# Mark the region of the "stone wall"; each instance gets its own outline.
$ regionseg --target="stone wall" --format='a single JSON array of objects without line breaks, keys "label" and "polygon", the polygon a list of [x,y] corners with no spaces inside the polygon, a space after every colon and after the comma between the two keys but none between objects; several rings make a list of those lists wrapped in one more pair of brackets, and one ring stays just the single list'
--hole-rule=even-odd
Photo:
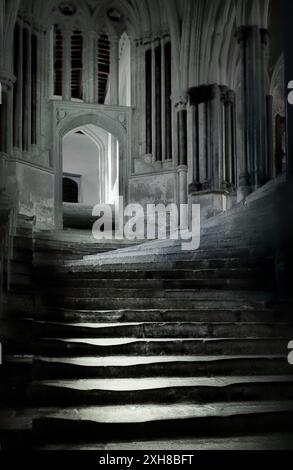
[{"label": "stone wall", "polygon": [[129,203],[139,203],[143,206],[150,204],[160,204],[158,203],[169,204],[177,200],[177,174],[173,172],[168,173],[152,174],[145,175],[134,176],[129,179]]},{"label": "stone wall", "polygon": [[39,229],[49,229],[54,227],[54,175],[47,170],[42,169],[18,162],[16,165],[16,172],[19,189],[19,213],[28,216],[36,216],[36,227]]}]

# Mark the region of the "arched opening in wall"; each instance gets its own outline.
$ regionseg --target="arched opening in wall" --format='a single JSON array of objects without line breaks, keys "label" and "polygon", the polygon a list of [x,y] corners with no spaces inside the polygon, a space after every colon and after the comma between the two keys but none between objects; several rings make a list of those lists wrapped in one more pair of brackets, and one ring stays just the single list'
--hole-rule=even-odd
[{"label": "arched opening in wall", "polygon": [[63,179],[63,202],[68,203],[78,203],[79,201],[79,186],[77,182],[70,176],[72,175],[66,176],[64,174]]},{"label": "arched opening in wall", "polygon": [[91,229],[93,221],[92,216],[93,207],[98,204],[109,204],[114,205],[119,197],[119,144],[117,138],[102,128],[90,124],[73,130],[66,134],[63,139],[62,153],[63,167],[63,219],[65,227]]},{"label": "arched opening in wall", "polygon": [[119,104],[122,106],[131,106],[131,43],[129,37],[125,31],[121,36],[119,43]]}]

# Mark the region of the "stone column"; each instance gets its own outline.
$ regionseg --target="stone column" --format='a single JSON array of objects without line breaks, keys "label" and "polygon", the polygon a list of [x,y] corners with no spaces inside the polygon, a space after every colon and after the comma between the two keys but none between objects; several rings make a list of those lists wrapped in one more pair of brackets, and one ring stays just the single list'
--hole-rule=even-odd
[{"label": "stone column", "polygon": [[62,61],[63,59],[62,78],[62,95],[64,101],[70,101],[72,93],[71,92],[71,41],[72,31],[64,28],[62,29],[63,41],[63,56]]},{"label": "stone column", "polygon": [[23,151],[30,151],[31,147],[31,92],[32,87],[31,62],[31,42],[32,34],[30,29],[24,28],[24,37],[26,40],[24,43],[27,48],[25,55],[26,57],[26,62],[22,63],[25,70],[25,75],[23,94],[24,94],[23,107]]},{"label": "stone column", "polygon": [[210,99],[208,107],[209,109],[209,121],[208,138],[210,145],[210,151],[207,156],[208,160],[209,175],[211,187],[212,190],[223,190],[223,167],[222,126],[222,113],[221,90],[219,86],[215,84],[210,87]]},{"label": "stone column", "polygon": [[146,154],[150,155],[154,153],[154,149],[153,134],[154,136],[153,127],[153,65],[153,59],[152,46],[148,47],[148,42],[145,46],[145,59],[144,63],[145,79],[145,101],[146,117],[145,122],[146,126],[146,130],[145,134],[146,138]]},{"label": "stone column", "polygon": [[110,53],[110,105],[119,105],[119,38],[116,36],[112,36],[110,39],[111,46]]},{"label": "stone column", "polygon": [[152,57],[151,62],[152,66],[151,75],[151,80],[152,86],[151,90],[152,96],[152,154],[155,161],[155,154],[157,146],[156,143],[156,65],[155,48],[156,46],[155,41],[152,41],[151,48]]},{"label": "stone column", "polygon": [[23,108],[22,104],[23,102],[23,45],[22,47],[23,41],[22,39],[23,35],[23,29],[21,24],[17,24],[17,28],[18,33],[16,37],[16,42],[14,46],[17,57],[17,61],[16,68],[15,72],[17,81],[15,85],[14,102],[14,128],[13,132],[14,138],[14,148],[18,150],[22,150],[22,126],[23,116],[22,118]]},{"label": "stone column", "polygon": [[166,90],[166,81],[165,58],[165,40],[163,37],[161,40],[161,136],[162,144],[161,148],[162,156],[162,160],[166,160]]},{"label": "stone column", "polygon": [[224,130],[225,146],[224,169],[224,188],[229,191],[234,190],[236,181],[235,174],[235,117],[234,113],[235,99],[235,93],[230,90],[225,90],[223,95],[224,109]]},{"label": "stone column", "polygon": [[202,186],[200,180],[200,157],[199,134],[199,105],[194,103],[191,107],[191,125],[192,129],[191,130],[192,142],[193,168],[193,180],[189,187],[189,193],[200,191]]},{"label": "stone column", "polygon": [[162,60],[161,45],[161,41],[157,41],[155,45],[155,130],[156,136],[155,157],[156,167],[161,169],[162,163]]},{"label": "stone column", "polygon": [[172,109],[173,109],[171,100],[172,90],[172,49],[170,37],[168,36],[164,47],[165,65],[165,127],[165,148],[166,150],[165,155],[166,163],[169,165],[173,157],[172,152],[172,126],[173,118]]},{"label": "stone column", "polygon": [[239,183],[241,196],[244,197],[261,186],[267,181],[266,174],[266,155],[267,151],[266,128],[266,106],[265,77],[266,49],[268,42],[268,35],[267,31],[256,26],[241,26],[237,32],[237,36],[241,49],[242,77],[242,98],[244,121],[244,144],[243,161],[241,162],[240,179]]},{"label": "stone column", "polygon": [[276,176],[275,169],[274,146],[274,127],[273,104],[274,99],[272,95],[267,95],[266,99],[267,113],[267,149],[266,172],[266,176],[268,180],[272,179]]},{"label": "stone column", "polygon": [[177,124],[178,146],[178,164],[177,171],[178,175],[179,191],[179,204],[187,204],[188,202],[187,180],[188,164],[188,156],[187,133],[187,96],[184,95],[177,98],[175,102],[175,106],[177,114]]},{"label": "stone column", "polygon": [[15,81],[14,75],[9,72],[4,70],[0,70],[0,80],[2,89],[0,105],[0,152],[7,155],[11,155],[13,148],[13,85]]},{"label": "stone column", "polygon": [[234,161],[235,155],[235,139],[234,135],[235,129],[235,118],[233,110],[233,93],[224,86],[215,84],[211,85],[196,87],[189,90],[190,104],[192,111],[192,133],[194,159],[193,164],[193,180],[189,187],[189,192],[192,202],[201,205],[201,217],[205,219],[222,212],[232,205],[235,201],[234,187],[232,183],[235,179],[235,165]]},{"label": "stone column", "polygon": [[137,59],[137,41],[132,39],[130,39],[130,52],[131,60],[130,58],[131,63],[130,90],[130,106],[135,107],[137,107],[137,95],[136,90],[137,78],[139,73],[140,67],[140,65]]},{"label": "stone column", "polygon": [[140,122],[138,124],[140,135],[140,146],[141,150],[140,152],[141,156],[146,155],[147,151],[146,135],[147,131],[146,114],[146,105],[147,107],[146,94],[147,94],[146,89],[147,84],[146,81],[146,53],[147,47],[144,41],[137,40],[136,47],[137,52],[136,55],[137,64],[139,64],[139,68],[137,71],[136,92],[137,96],[137,109],[139,109],[141,114]]}]

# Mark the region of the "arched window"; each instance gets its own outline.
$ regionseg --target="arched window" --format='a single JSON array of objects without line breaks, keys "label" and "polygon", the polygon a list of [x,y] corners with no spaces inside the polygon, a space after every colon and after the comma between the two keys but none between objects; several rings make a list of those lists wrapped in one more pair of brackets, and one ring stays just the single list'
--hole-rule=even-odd
[{"label": "arched window", "polygon": [[97,84],[98,92],[97,90],[98,98],[98,104],[104,104],[106,98],[108,87],[109,82],[110,66],[110,44],[108,36],[105,34],[101,34],[98,39],[97,44],[97,72],[98,76],[97,80]]},{"label": "arched window", "polygon": [[83,98],[82,82],[83,60],[83,37],[81,32],[76,30],[72,33],[71,40],[71,94],[72,98],[79,99]]},{"label": "arched window", "polygon": [[61,30],[55,24],[54,31],[54,36],[53,40],[54,44],[54,96],[62,96],[62,83],[63,53],[63,38]]},{"label": "arched window", "polygon": [[69,33],[69,37],[65,38],[63,33],[59,26],[55,25],[53,35],[53,52],[54,74],[54,96],[62,97],[66,85],[63,81],[63,68],[70,69],[71,85],[71,90],[69,89],[69,93],[71,98],[82,100],[83,98],[83,36],[81,31],[75,30],[71,33]]}]

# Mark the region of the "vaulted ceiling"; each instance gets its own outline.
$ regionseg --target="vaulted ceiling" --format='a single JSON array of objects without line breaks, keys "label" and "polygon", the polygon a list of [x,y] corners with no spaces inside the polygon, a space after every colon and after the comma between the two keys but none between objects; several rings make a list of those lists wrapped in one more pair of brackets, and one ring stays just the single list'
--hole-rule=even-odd
[{"label": "vaulted ceiling", "polygon": [[[277,17],[275,22],[276,12],[281,12],[279,0],[122,0],[0,0],[0,8],[10,12],[9,22],[4,22],[10,29],[13,21],[11,14],[17,12],[19,2],[26,15],[31,17],[45,27],[56,23],[56,19],[63,17],[66,21],[72,20],[82,29],[105,32],[111,35],[121,35],[125,30],[131,39],[137,39],[150,36],[154,37],[162,32],[169,31],[172,39],[172,52],[174,61],[177,65],[175,81],[178,85],[178,92],[192,86],[203,83],[216,81],[234,87],[235,83],[235,72],[239,58],[239,50],[235,36],[236,28],[241,25],[256,24],[264,28],[269,27],[275,37],[276,31],[274,24],[278,23],[277,28],[280,34],[280,22]],[[271,56],[271,67],[272,71],[278,58]],[[280,53],[280,46],[272,48],[274,56]]]}]

